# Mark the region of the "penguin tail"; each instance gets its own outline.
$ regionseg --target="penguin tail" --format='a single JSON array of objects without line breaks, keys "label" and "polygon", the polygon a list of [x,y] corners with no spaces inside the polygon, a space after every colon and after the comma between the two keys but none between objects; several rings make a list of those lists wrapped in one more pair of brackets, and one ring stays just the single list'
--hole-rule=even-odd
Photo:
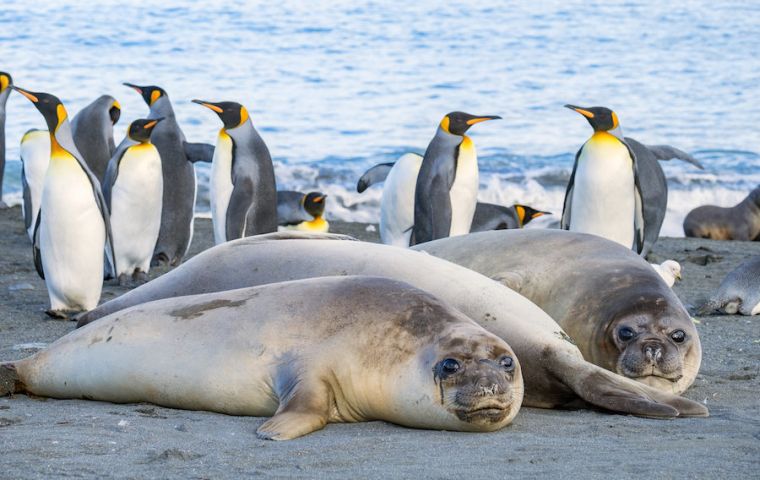
[{"label": "penguin tail", "polygon": [[4,362],[0,363],[0,397],[11,396],[15,393],[19,393],[23,391],[23,385],[19,377],[16,367],[15,362]]}]

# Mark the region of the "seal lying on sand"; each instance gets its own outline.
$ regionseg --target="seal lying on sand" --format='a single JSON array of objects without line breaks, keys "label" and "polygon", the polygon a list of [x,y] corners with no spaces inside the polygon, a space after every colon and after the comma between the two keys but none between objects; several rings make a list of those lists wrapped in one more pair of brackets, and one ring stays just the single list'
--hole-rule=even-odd
[{"label": "seal lying on sand", "polygon": [[480,233],[433,242],[416,248],[476,271],[498,281],[528,298],[550,315],[570,336],[588,361],[661,390],[678,394],[684,392],[694,381],[701,363],[702,352],[698,334],[689,314],[678,298],[646,261],[628,249],[611,241],[593,235],[555,230],[505,230]]},{"label": "seal lying on sand", "polygon": [[398,281],[375,277],[332,277],[294,281],[218,293],[166,299],[126,310],[68,334],[31,358],[0,365],[0,393],[27,392],[38,396],[102,400],[119,403],[148,402],[180,409],[213,411],[232,415],[273,416],[256,430],[260,437],[277,440],[292,439],[320,429],[327,423],[385,420],[410,427],[464,431],[494,431],[509,424],[520,408],[523,392],[519,363],[506,343],[457,311],[427,293]]},{"label": "seal lying on sand", "polygon": [[755,256],[745,261],[729,273],[721,283],[717,291],[709,301],[699,309],[699,315],[707,315],[717,310],[728,314],[755,315],[760,314],[760,256]]},{"label": "seal lying on sand", "polygon": [[440,298],[507,342],[520,360],[525,387],[524,405],[548,408],[575,404],[579,397],[591,404],[614,411],[652,417],[707,416],[707,409],[696,402],[661,392],[602,369],[584,360],[580,352],[554,320],[523,296],[473,271],[427,254],[385,245],[340,240],[350,238],[337,235],[282,232],[251,237],[222,244],[201,253],[178,268],[83,315],[79,324],[85,324],[109,313],[157,299],[304,278],[331,275],[377,275],[407,282]]},{"label": "seal lying on sand", "polygon": [[727,208],[710,205],[700,206],[688,213],[683,224],[684,232],[687,237],[707,238],[715,240],[729,240],[750,241],[760,239],[760,186],[758,186],[741,202],[733,207]]}]

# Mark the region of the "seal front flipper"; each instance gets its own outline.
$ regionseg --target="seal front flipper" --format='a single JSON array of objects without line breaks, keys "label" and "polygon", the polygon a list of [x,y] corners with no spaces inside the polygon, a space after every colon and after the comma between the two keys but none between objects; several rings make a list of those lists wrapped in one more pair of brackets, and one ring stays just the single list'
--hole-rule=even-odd
[{"label": "seal front flipper", "polygon": [[384,182],[396,162],[391,162],[389,163],[384,163],[378,164],[365,171],[358,181],[357,186],[357,193],[363,193],[368,188],[373,185]]},{"label": "seal front flipper", "polygon": [[[329,413],[330,396],[328,387],[323,381],[298,378],[292,378],[288,384],[274,388],[284,390],[280,396],[280,404],[274,416],[260,426],[257,430],[257,436],[262,439],[273,440],[290,440],[313,432],[321,429],[327,424]],[[304,375],[304,372],[294,373],[290,372],[287,376]]]},{"label": "seal front flipper", "polygon": [[185,154],[189,162],[193,163],[200,162],[211,163],[213,158],[215,146],[204,143],[196,143],[184,142],[183,145]]}]

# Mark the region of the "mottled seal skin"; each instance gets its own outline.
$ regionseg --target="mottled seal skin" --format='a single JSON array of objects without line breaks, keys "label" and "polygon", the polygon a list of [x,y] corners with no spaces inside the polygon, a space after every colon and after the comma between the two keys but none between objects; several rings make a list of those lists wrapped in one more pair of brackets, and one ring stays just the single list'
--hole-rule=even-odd
[{"label": "mottled seal skin", "polygon": [[716,240],[732,240],[747,241],[760,240],[760,185],[743,200],[735,206],[727,208],[710,205],[697,207],[686,216],[683,224],[684,232],[687,237],[706,238]]},{"label": "mottled seal skin", "polygon": [[674,293],[646,261],[628,249],[611,241],[593,235],[557,230],[509,230],[473,234],[426,244],[419,249],[474,270],[502,283],[528,298],[550,315],[570,336],[588,361],[663,391],[680,394],[692,384],[699,370],[702,354],[698,334],[688,312]]},{"label": "mottled seal skin", "polygon": [[603,369],[584,360],[578,348],[568,341],[569,337],[546,313],[524,297],[476,272],[424,253],[390,246],[345,240],[346,236],[296,232],[283,232],[246,238],[222,244],[200,253],[177,269],[98,307],[80,318],[80,326],[112,312],[161,298],[216,291],[290,280],[323,276],[364,275],[382,276],[409,283],[440,298],[507,342],[520,360],[525,387],[524,405],[548,408],[577,405],[579,399],[609,410],[650,417],[705,416],[708,412],[703,405],[652,388]]},{"label": "mottled seal skin", "polygon": [[398,281],[377,277],[355,276],[310,279],[216,293],[161,300],[123,311],[63,337],[47,348],[27,359],[0,365],[7,390],[57,398],[81,398],[122,403],[147,402],[175,408],[212,411],[233,415],[272,416],[256,432],[264,439],[285,440],[308,434],[330,423],[384,420],[411,427],[463,431],[493,431],[508,425],[520,409],[523,388],[519,365],[509,345],[459,312],[425,292]]},{"label": "mottled seal skin", "polygon": [[721,283],[717,291],[707,303],[699,309],[699,314],[707,315],[717,310],[729,314],[756,315],[760,314],[760,256],[756,256],[746,260],[728,274]]}]

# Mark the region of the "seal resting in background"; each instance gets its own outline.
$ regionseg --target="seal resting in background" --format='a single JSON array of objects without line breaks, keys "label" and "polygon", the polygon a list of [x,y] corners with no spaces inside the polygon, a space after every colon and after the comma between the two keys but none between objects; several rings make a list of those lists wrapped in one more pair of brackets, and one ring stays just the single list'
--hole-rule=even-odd
[{"label": "seal resting in background", "polygon": [[736,268],[728,273],[711,299],[699,309],[699,315],[708,315],[717,310],[727,314],[756,315],[760,314],[760,256],[755,256],[744,261]]},{"label": "seal resting in background", "polygon": [[686,308],[650,264],[629,249],[609,240],[594,235],[556,230],[506,230],[480,233],[442,240],[419,246],[421,250],[484,274],[527,297],[552,317],[570,336],[587,360],[595,364],[663,391],[680,394],[692,384],[699,370],[702,354],[698,333]]},{"label": "seal resting in background", "polygon": [[688,213],[683,224],[685,236],[689,237],[706,238],[716,240],[728,240],[751,241],[760,239],[760,185],[743,200],[735,206],[727,208],[711,205],[706,205],[698,207]]},{"label": "seal resting in background", "polygon": [[337,235],[295,232],[282,232],[245,238],[219,245],[203,252],[173,271],[98,307],[80,317],[80,325],[125,308],[158,299],[304,278],[343,275],[376,275],[406,282],[443,300],[507,342],[520,360],[525,387],[524,405],[548,408],[576,405],[579,398],[591,404],[613,411],[652,417],[705,416],[708,410],[701,404],[653,389],[598,367],[584,360],[581,353],[555,321],[526,298],[474,271],[424,253],[384,245],[344,240],[351,238]]},{"label": "seal resting in background", "polygon": [[320,429],[329,423],[383,420],[411,427],[463,431],[494,431],[509,424],[520,408],[524,388],[519,365],[509,345],[462,314],[427,293],[397,281],[376,277],[352,276],[309,279],[216,293],[161,300],[126,310],[65,336],[30,358],[0,365],[0,393],[24,392],[44,397],[93,399],[121,403],[148,402],[174,408],[212,411],[233,415],[274,416],[257,429],[258,437],[276,440],[292,439]]}]

